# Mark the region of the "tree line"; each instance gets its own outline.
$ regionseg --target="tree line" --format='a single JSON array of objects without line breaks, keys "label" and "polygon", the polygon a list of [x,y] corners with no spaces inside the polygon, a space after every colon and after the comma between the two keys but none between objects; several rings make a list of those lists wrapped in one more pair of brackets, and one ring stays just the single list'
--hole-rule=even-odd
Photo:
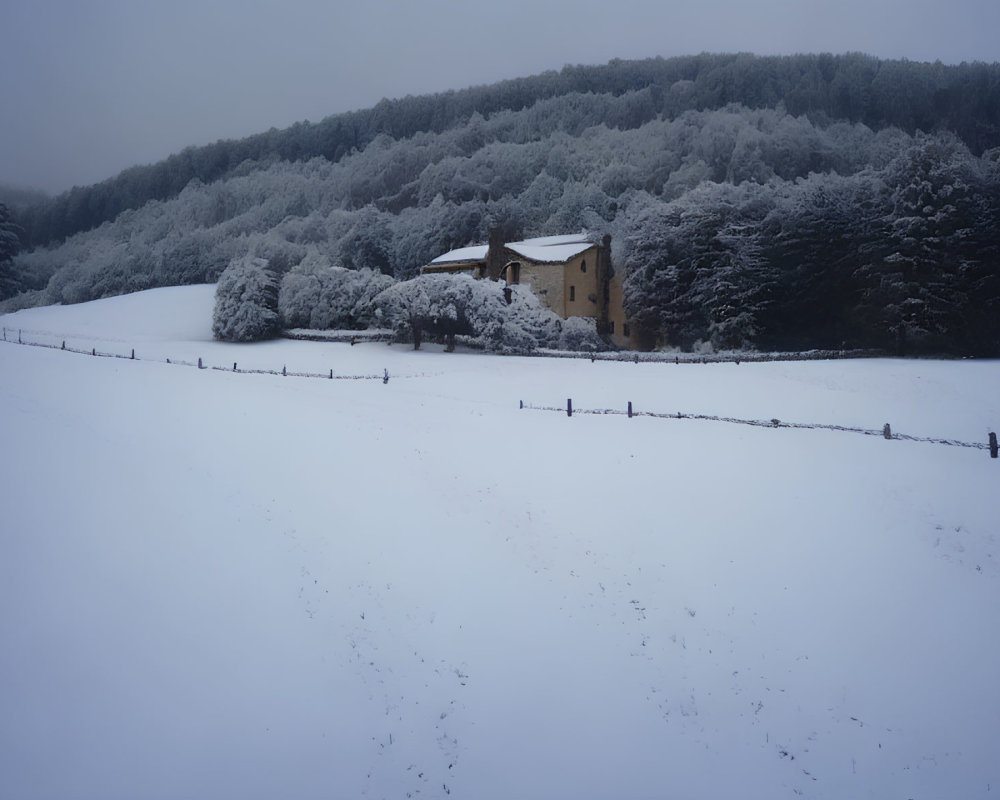
[{"label": "tree line", "polygon": [[722,349],[749,347],[784,350],[873,348],[896,354],[950,354],[996,356],[1000,347],[1000,149],[978,160],[950,133],[901,139],[897,154],[882,166],[871,165],[853,174],[813,173],[792,182],[705,183],[670,203],[647,201],[644,208],[633,207],[624,226],[619,258],[626,265],[625,308],[649,345],[668,341],[685,349],[708,343]]},{"label": "tree line", "polygon": [[611,127],[636,128],[658,116],[671,119],[687,111],[716,110],[735,102],[752,109],[781,107],[793,116],[861,123],[875,130],[893,126],[910,133],[951,130],[977,155],[1000,144],[1000,65],[979,63],[956,65],[887,60],[856,53],[761,57],[749,54],[703,55],[630,61],[616,60],[601,66],[569,66],[535,76],[437,94],[382,101],[372,108],[333,115],[315,123],[305,122],[238,140],[221,140],[208,146],[188,148],[156,164],[129,168],[119,175],[89,187],[80,187],[17,212],[26,247],[45,245],[95,227],[152,200],[166,200],[178,195],[192,179],[208,184],[246,170],[277,161],[305,161],[319,156],[333,163],[367,147],[381,135],[397,140],[464,127],[477,115],[488,117],[507,111],[514,114],[549,99],[572,95],[619,97],[630,94],[629,104],[614,104],[612,116],[600,103],[580,106],[570,128],[581,129],[602,123]]}]

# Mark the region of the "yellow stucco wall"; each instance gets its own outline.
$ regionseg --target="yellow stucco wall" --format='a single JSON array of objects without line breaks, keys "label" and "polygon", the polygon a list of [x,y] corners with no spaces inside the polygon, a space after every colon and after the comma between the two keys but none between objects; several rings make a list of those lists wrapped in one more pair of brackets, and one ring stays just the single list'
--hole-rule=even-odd
[{"label": "yellow stucco wall", "polygon": [[[596,250],[592,249],[569,260],[564,268],[564,290],[565,306],[564,317],[577,316],[594,318],[598,317],[599,303],[596,262]],[[580,267],[585,264],[585,271]]]},{"label": "yellow stucco wall", "polygon": [[[564,263],[553,264],[537,263],[521,257],[520,284],[529,286],[545,305],[563,318],[571,316],[597,317],[599,305],[596,265],[596,250],[590,249]],[[586,262],[586,272],[580,267]]]}]

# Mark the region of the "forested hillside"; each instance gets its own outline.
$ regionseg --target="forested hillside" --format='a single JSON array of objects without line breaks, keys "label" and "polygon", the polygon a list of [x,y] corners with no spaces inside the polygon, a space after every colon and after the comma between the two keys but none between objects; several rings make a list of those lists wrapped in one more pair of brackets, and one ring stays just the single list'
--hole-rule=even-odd
[{"label": "forested hillside", "polygon": [[34,250],[17,256],[3,285],[25,290],[6,307],[86,300],[156,286],[215,280],[235,258],[261,258],[275,274],[322,277],[334,266],[375,270],[402,280],[448,248],[484,240],[491,223],[517,238],[580,230],[612,234],[615,266],[624,279],[626,308],[646,344],[760,348],[875,347],[894,351],[1000,355],[1000,230],[1000,64],[956,66],[881,61],[863,55],[774,57],[706,56],[579,67],[470,90],[384,102],[371,109],[181,153],[158,164],[130,169],[115,178],[12,213]]}]

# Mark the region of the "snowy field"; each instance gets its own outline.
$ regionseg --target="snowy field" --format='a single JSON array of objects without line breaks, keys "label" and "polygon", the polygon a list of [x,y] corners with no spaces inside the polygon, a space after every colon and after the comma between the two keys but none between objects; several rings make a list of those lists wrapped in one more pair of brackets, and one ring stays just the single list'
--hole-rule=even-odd
[{"label": "snowy field", "polygon": [[[1000,363],[885,360],[695,365],[611,363],[442,353],[440,348],[286,341],[234,346],[211,341],[212,287],[184,287],[66,307],[32,309],[0,318],[8,337],[130,355],[134,362],[0,342],[0,798],[483,798],[989,798],[1000,792],[1000,546],[1000,461],[977,449],[830,431],[521,410],[518,403],[659,411],[842,425],[980,443],[1000,424]],[[391,380],[328,380],[232,373],[233,361],[246,368],[389,376]],[[230,372],[165,363],[167,359],[229,368]]]}]

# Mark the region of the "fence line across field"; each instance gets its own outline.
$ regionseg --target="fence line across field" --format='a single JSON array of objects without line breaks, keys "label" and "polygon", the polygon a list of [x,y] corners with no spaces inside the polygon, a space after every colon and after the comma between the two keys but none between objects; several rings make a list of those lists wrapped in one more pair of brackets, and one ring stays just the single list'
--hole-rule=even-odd
[{"label": "fence line across field", "polygon": [[788,422],[775,418],[767,420],[757,420],[723,416],[681,412],[671,413],[634,410],[632,402],[628,401],[625,409],[615,408],[586,409],[573,406],[572,398],[568,398],[565,407],[541,405],[520,401],[520,409],[564,413],[569,417],[577,414],[625,416],[629,418],[638,417],[648,417],[658,419],[686,419],[719,422],[769,428],[788,428],[826,430],[854,433],[871,436],[880,436],[888,440],[913,441],[984,450],[989,450],[991,458],[997,458],[1000,453],[996,432],[988,433],[988,442],[966,442],[947,438],[917,436],[893,432],[889,423],[885,423],[881,429],[869,429],[831,424]]},{"label": "fence line across field", "polygon": [[[160,359],[141,358],[136,356],[135,348],[131,348],[129,354],[98,351],[96,347],[89,349],[81,349],[68,346],[65,339],[59,344],[25,340],[20,329],[16,341],[7,337],[8,329],[3,328],[3,341],[12,344],[58,350],[65,352],[96,357],[140,361],[190,367],[242,374],[261,374],[333,380],[380,380],[388,384],[390,376],[388,370],[384,369],[382,374],[336,374],[332,368],[323,373],[289,371],[285,365],[279,370],[238,368],[238,362],[234,362],[232,367],[206,364],[200,356],[196,362],[170,358]],[[424,373],[412,375],[396,375],[392,377],[401,378],[426,377]]]},{"label": "fence line across field", "polygon": [[[890,440],[913,441],[985,450],[989,450],[991,458],[998,458],[997,433],[989,432],[989,442],[965,442],[959,440],[894,433],[889,423],[885,423],[882,429],[869,429],[829,424],[788,422],[775,418],[768,420],[758,420],[683,412],[669,413],[649,411],[635,411],[630,400],[625,409],[575,409],[570,397],[564,407],[537,405],[520,401],[520,409],[566,413],[571,418],[573,414],[610,415],[664,419],[688,419],[773,428],[788,428],[828,430],[883,437]],[[18,330],[17,342],[7,338],[8,328],[2,328],[2,336],[5,343],[52,349],[95,357],[137,360],[244,374],[262,374],[333,380],[381,380],[387,385],[391,376],[386,368],[382,374],[366,374],[358,375],[336,374],[332,368],[325,373],[301,372],[288,371],[286,365],[280,370],[238,368],[238,361],[231,366],[206,365],[200,356],[196,362],[166,358],[162,360],[137,358],[133,347],[128,355],[118,353],[100,352],[94,346],[90,350],[68,347],[64,339],[60,345],[24,340],[23,330]],[[428,377],[426,373],[394,377]]]}]

